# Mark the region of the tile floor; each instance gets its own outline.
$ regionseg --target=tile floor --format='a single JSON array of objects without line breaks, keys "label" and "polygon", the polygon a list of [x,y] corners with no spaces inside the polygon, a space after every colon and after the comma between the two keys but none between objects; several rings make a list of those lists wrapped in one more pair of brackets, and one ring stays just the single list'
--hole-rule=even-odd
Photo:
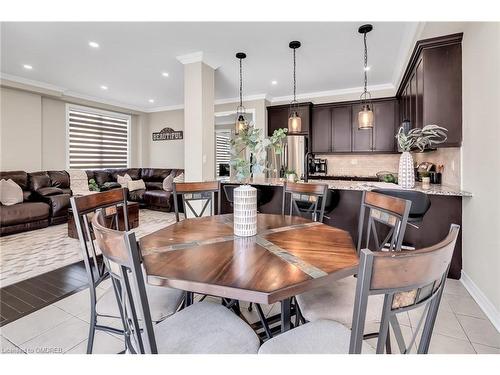
[{"label": "tile floor", "polygon": [[[85,353],[88,333],[88,291],[85,290],[0,328],[2,353]],[[451,354],[500,354],[500,335],[459,281],[449,279],[447,282],[430,347],[430,353]],[[123,341],[119,336],[98,331],[94,345],[94,353],[117,353],[124,349]],[[408,341],[415,329],[419,316],[418,311],[400,314],[399,319],[405,339]],[[250,312],[244,307],[242,312],[251,323],[258,320],[255,310]],[[279,312],[279,305],[262,306],[265,314],[270,315]],[[101,292],[109,285],[107,281],[100,286]],[[376,339],[370,339],[368,343],[373,346]],[[368,326],[367,330],[378,328]]]}]

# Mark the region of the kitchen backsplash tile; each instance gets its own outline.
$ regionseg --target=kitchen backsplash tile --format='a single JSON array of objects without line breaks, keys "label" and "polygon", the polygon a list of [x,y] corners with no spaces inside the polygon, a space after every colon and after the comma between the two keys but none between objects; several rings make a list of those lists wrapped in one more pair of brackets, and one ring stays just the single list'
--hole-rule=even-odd
[{"label": "kitchen backsplash tile", "polygon": [[[377,172],[381,171],[398,172],[400,154],[345,154],[341,155],[323,154],[314,155],[319,158],[326,158],[328,162],[328,176],[344,176],[371,177],[375,176]],[[417,164],[424,161],[428,161],[437,164],[444,164],[444,170],[441,183],[449,185],[456,186],[461,186],[460,169],[460,148],[441,148],[435,151],[423,153],[413,153],[414,160]]]}]

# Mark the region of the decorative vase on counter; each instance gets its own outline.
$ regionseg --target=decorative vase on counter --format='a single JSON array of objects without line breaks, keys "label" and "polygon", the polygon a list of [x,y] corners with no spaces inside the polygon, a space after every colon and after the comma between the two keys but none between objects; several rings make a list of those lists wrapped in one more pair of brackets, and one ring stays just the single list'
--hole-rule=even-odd
[{"label": "decorative vase on counter", "polygon": [[253,187],[249,185],[242,185],[234,190],[234,202],[233,200],[234,213],[233,217],[234,223],[234,233],[236,236],[247,237],[256,235],[257,231],[257,190]]},{"label": "decorative vase on counter", "polygon": [[413,159],[411,153],[405,150],[401,155],[399,163],[398,180],[398,185],[405,189],[412,189],[415,185],[415,179]]}]

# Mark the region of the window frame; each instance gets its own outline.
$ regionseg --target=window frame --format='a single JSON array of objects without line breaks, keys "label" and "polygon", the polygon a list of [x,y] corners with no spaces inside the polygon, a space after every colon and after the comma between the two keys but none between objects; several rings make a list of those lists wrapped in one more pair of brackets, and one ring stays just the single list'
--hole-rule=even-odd
[{"label": "window frame", "polygon": [[[66,136],[65,142],[66,160],[65,164],[67,169],[72,169],[70,165],[70,111],[73,110],[90,114],[99,115],[103,115],[107,116],[114,117],[121,120],[126,120],[127,124],[127,167],[125,168],[130,168],[131,156],[131,116],[123,113],[110,111],[97,108],[79,105],[68,103],[66,103],[66,120]],[[92,170],[109,169],[107,168],[92,168]]]}]

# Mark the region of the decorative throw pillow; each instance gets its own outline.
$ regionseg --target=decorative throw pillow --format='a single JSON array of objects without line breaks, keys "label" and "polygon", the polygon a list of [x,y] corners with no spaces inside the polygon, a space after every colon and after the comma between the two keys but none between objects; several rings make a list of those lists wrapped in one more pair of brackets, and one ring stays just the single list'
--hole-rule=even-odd
[{"label": "decorative throw pillow", "polygon": [[0,182],[0,201],[3,205],[8,206],[23,202],[23,192],[21,187],[11,179],[7,180],[3,179]]},{"label": "decorative throw pillow", "polygon": [[173,175],[170,175],[164,178],[162,185],[163,185],[163,190],[170,192],[173,190],[173,183],[174,179]]},{"label": "decorative throw pillow", "polygon": [[125,174],[124,176],[117,175],[117,183],[119,183],[120,184],[122,188],[126,188],[129,181],[132,181],[132,179],[130,175],[129,174]]},{"label": "decorative throw pillow", "polygon": [[183,183],[184,181],[184,172],[182,172],[182,173],[175,177],[173,180],[174,183]]},{"label": "decorative throw pillow", "polygon": [[70,169],[66,171],[70,177],[70,188],[73,195],[87,195],[91,193],[89,187],[89,182],[88,177],[85,170],[77,169]]},{"label": "decorative throw pillow", "polygon": [[129,181],[128,180],[127,187],[130,192],[132,191],[144,189],[146,188],[144,181],[141,179],[137,180],[133,180]]}]

